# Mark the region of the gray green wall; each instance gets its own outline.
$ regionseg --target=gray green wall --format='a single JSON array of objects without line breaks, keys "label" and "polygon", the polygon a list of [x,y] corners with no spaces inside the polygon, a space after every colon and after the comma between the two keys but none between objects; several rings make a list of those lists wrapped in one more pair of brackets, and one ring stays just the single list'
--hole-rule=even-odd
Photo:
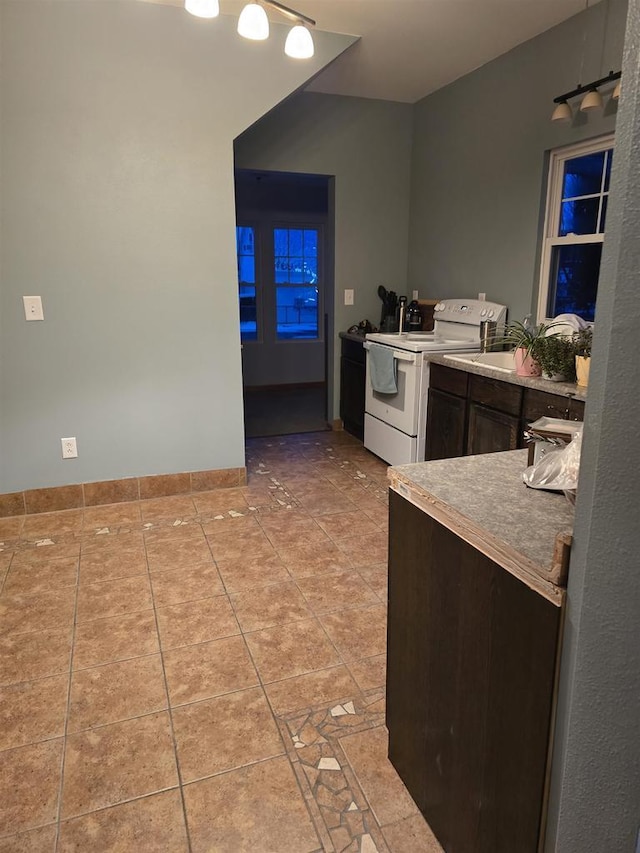
[{"label": "gray green wall", "polygon": [[[489,299],[508,304],[511,319],[519,319],[536,308],[541,196],[546,186],[545,151],[613,131],[617,108],[612,104],[592,114],[579,113],[571,125],[550,121],[554,97],[575,88],[578,81],[589,82],[620,68],[627,0],[601,2],[419,102],[415,107],[409,254],[409,288],[418,287],[432,297],[458,296],[473,297],[484,291]],[[583,42],[585,62],[580,76]]]},{"label": "gray green wall", "polygon": [[[409,223],[409,204],[412,106],[400,103],[308,93],[301,93],[289,99],[244,133],[235,143],[236,167],[245,168],[334,175],[335,249],[335,315],[333,343],[333,411],[328,417],[338,417],[339,379],[339,340],[336,334],[366,317],[376,324],[380,321],[381,303],[376,292],[379,284],[404,294],[407,274],[407,238]],[[355,305],[344,306],[343,291],[346,287],[355,289]]]},{"label": "gray green wall", "polygon": [[[317,32],[314,60],[295,64],[281,53],[287,28],[276,25],[269,43],[254,45],[237,38],[233,17],[201,22],[177,7],[127,2],[9,2],[2,2],[1,158],[0,401],[0,492],[140,475],[233,467],[244,465],[242,390],[234,227],[233,138],[351,44],[354,38]],[[25,323],[21,296],[41,294],[46,321]],[[61,460],[60,437],[77,436],[79,459]]]},{"label": "gray green wall", "polygon": [[640,261],[640,73],[640,0],[630,0],[623,72],[624,85],[617,128],[612,183],[586,411],[584,439],[569,578],[547,844],[547,853],[618,853],[638,851],[640,823],[640,525],[640,444],[635,436],[640,409],[637,391],[637,365],[640,358],[638,284]]}]

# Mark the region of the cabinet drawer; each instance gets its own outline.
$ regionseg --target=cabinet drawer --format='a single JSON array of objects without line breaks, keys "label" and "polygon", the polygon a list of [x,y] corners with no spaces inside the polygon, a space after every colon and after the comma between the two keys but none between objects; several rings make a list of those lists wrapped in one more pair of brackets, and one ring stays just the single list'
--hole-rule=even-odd
[{"label": "cabinet drawer", "polygon": [[430,388],[443,391],[461,397],[467,396],[469,374],[465,371],[447,367],[437,364],[430,364]]},{"label": "cabinet drawer", "polygon": [[514,385],[478,375],[472,374],[470,378],[470,398],[474,401],[508,414],[519,416],[521,410],[523,390],[521,386]]},{"label": "cabinet drawer", "polygon": [[570,398],[567,396],[561,396],[531,389],[526,389],[524,395],[524,401],[523,416],[525,424],[531,423],[541,417],[549,417],[565,419],[569,419],[570,411]]},{"label": "cabinet drawer", "polygon": [[365,351],[363,346],[363,342],[358,342],[350,339],[342,338],[341,341],[341,353],[342,357],[347,358],[358,363],[365,364]]},{"label": "cabinet drawer", "polygon": [[584,402],[570,397],[552,394],[531,389],[526,389],[524,393],[523,418],[525,426],[541,417],[549,417],[582,421],[584,416]]}]

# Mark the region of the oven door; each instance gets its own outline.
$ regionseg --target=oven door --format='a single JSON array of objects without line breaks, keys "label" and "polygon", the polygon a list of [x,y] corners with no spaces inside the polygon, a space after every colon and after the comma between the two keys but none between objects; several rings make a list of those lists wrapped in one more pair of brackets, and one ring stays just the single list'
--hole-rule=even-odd
[{"label": "oven door", "polygon": [[420,398],[420,385],[423,354],[393,349],[397,365],[397,394],[381,394],[373,390],[371,383],[369,358],[367,353],[365,410],[370,415],[410,436],[416,436],[418,431]]}]

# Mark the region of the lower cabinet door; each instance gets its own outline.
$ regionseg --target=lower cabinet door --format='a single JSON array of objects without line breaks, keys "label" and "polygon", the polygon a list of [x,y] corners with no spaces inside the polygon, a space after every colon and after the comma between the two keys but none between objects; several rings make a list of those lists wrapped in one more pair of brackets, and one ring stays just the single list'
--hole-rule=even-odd
[{"label": "lower cabinet door", "polygon": [[561,609],[536,592],[393,491],[390,495],[390,532],[387,721],[390,736],[389,757],[446,853],[537,853],[544,808]]},{"label": "lower cabinet door", "polygon": [[467,441],[467,454],[472,455],[512,450],[521,446],[520,427],[520,421],[519,417],[511,415],[488,408],[475,402],[471,402],[469,409],[469,423]]},{"label": "lower cabinet door", "polygon": [[428,399],[427,430],[425,459],[430,460],[463,456],[465,452],[465,444],[467,403],[466,399],[435,389],[430,389]]}]

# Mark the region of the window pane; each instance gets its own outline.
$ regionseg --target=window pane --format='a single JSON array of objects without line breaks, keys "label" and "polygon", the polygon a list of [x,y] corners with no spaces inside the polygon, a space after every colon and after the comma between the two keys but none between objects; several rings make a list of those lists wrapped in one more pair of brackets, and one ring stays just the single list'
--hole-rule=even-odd
[{"label": "window pane", "polygon": [[281,286],[276,288],[277,334],[278,340],[307,339],[318,339],[318,290],[314,287],[301,287]]},{"label": "window pane", "polygon": [[241,338],[243,341],[252,340],[257,340],[256,287],[242,284],[239,289],[240,303],[240,322]]},{"label": "window pane", "polygon": [[274,254],[277,256],[284,256],[288,255],[288,229],[274,229]]},{"label": "window pane", "polygon": [[564,169],[563,192],[563,199],[600,193],[602,185],[602,178],[605,156],[605,152],[599,152],[572,159],[566,161]]},{"label": "window pane", "polygon": [[613,150],[609,149],[606,153],[607,155],[607,159],[605,173],[605,183],[604,190],[608,192],[610,185],[611,172],[613,156]]},{"label": "window pane", "polygon": [[238,280],[239,284],[240,324],[241,341],[258,340],[256,300],[256,288],[255,239],[254,228],[247,226],[236,226]]},{"label": "window pane", "polygon": [[304,231],[304,254],[306,258],[317,256],[318,231],[314,230],[307,230]]},{"label": "window pane", "polygon": [[250,227],[238,226],[236,229],[238,282],[255,283],[255,260],[254,229]]},{"label": "window pane", "polygon": [[585,199],[574,201],[563,202],[561,208],[561,216],[560,221],[559,236],[565,236],[572,233],[581,235],[597,233],[598,217],[600,202],[600,197],[597,198]]},{"label": "window pane", "polygon": [[274,275],[276,284],[316,284],[318,280],[318,229],[274,229]]},{"label": "window pane", "polygon": [[303,231],[300,229],[289,229],[289,254],[292,256],[303,256]]},{"label": "window pane", "polygon": [[556,246],[552,249],[552,257],[549,293],[548,316],[554,317],[562,313],[574,313],[589,321],[594,321],[597,288],[602,248],[602,242],[589,244]]}]

